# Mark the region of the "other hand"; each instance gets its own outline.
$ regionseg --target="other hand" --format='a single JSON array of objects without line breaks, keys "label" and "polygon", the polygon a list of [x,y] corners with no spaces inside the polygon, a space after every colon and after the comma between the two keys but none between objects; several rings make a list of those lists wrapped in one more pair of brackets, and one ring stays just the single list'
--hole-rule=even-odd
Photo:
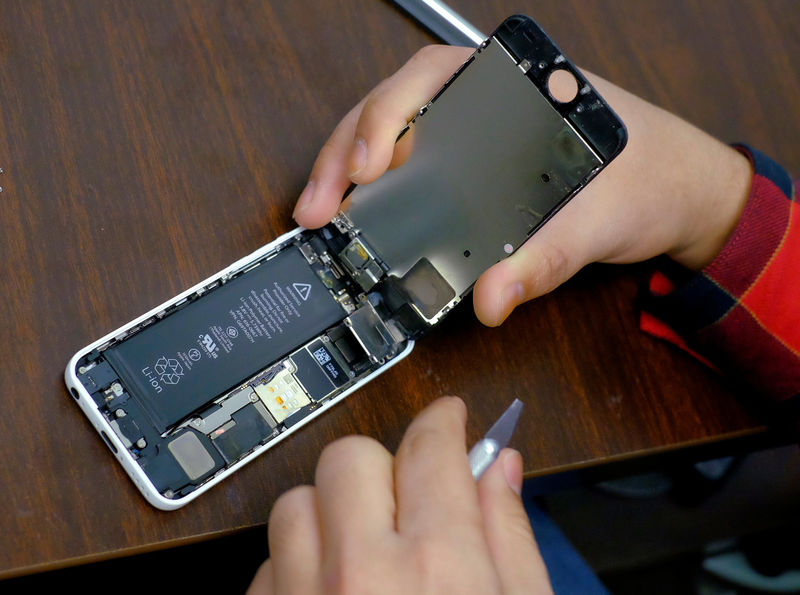
[{"label": "other hand", "polygon": [[268,521],[271,558],[260,567],[248,594],[380,593],[384,595],[426,593],[475,594],[551,593],[550,584],[519,495],[522,479],[522,459],[518,452],[506,448],[476,484],[472,476],[465,447],[466,408],[460,398],[446,397],[433,402],[411,423],[394,457],[376,441],[362,436],[345,437],[325,447],[316,469],[315,486],[296,487],[277,499]]}]

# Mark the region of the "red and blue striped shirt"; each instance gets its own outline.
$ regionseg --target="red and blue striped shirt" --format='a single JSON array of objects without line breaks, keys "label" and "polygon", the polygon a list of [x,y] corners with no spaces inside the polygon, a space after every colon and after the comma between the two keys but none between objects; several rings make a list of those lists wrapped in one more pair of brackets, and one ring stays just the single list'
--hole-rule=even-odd
[{"label": "red and blue striped shirt", "polygon": [[651,278],[649,292],[641,318],[641,329],[673,342],[724,372],[745,381],[761,393],[784,405],[800,406],[800,211],[792,180],[783,168],[764,155],[746,146],[738,146],[739,150],[750,159],[754,174],[747,202],[739,222],[722,250],[708,266],[679,286],[667,274],[657,273]]}]

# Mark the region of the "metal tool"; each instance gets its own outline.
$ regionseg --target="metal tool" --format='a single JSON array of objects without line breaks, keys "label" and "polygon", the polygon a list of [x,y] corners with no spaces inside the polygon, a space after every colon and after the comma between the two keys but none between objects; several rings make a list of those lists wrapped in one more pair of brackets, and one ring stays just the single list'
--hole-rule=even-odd
[{"label": "metal tool", "polygon": [[468,456],[473,476],[477,481],[486,470],[497,458],[501,450],[508,445],[518,421],[524,404],[519,399],[515,399],[505,412],[498,419],[483,438],[476,443],[469,452]]},{"label": "metal tool", "polygon": [[483,42],[486,36],[481,33],[470,23],[449,7],[445,3],[438,0],[393,0],[396,4],[406,11],[411,17],[415,19],[446,43],[451,45],[466,46],[478,46]]}]

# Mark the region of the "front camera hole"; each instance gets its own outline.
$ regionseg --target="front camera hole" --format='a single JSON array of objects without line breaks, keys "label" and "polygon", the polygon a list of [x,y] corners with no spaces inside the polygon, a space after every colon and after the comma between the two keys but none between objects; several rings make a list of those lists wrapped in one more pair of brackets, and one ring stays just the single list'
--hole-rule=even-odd
[{"label": "front camera hole", "polygon": [[561,103],[568,103],[573,100],[577,96],[579,88],[577,79],[570,71],[563,69],[558,69],[551,72],[547,81],[547,88],[552,98]]}]

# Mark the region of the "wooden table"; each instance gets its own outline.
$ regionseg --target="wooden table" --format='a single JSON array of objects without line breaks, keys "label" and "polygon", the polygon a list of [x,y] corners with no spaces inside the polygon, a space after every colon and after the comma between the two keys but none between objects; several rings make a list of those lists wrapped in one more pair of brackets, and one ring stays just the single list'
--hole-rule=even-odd
[{"label": "wooden table", "polygon": [[[331,412],[184,509],[166,514],[146,504],[66,393],[61,374],[69,356],[79,348],[294,226],[289,215],[319,147],[347,109],[432,37],[390,4],[378,0],[226,2],[222,0],[4,1],[0,7],[0,277],[0,400],[0,576],[10,576],[179,544],[265,523],[274,498],[292,485],[311,481],[318,453],[332,439],[353,432],[370,434],[394,449],[413,415],[439,394],[460,394],[471,408],[470,439],[476,438],[515,395],[528,403],[514,444],[524,453],[529,474],[538,475],[763,433],[764,429],[717,376],[683,354],[637,331],[636,297],[647,267],[589,269],[560,290],[520,309],[502,329],[482,328],[466,304],[419,344],[413,355]],[[792,0],[720,2],[627,2],[550,0],[531,3],[533,15],[577,63],[685,117],[726,140],[747,140],[800,173],[799,11]],[[456,7],[485,33],[521,4],[510,0],[458,0]]]}]

